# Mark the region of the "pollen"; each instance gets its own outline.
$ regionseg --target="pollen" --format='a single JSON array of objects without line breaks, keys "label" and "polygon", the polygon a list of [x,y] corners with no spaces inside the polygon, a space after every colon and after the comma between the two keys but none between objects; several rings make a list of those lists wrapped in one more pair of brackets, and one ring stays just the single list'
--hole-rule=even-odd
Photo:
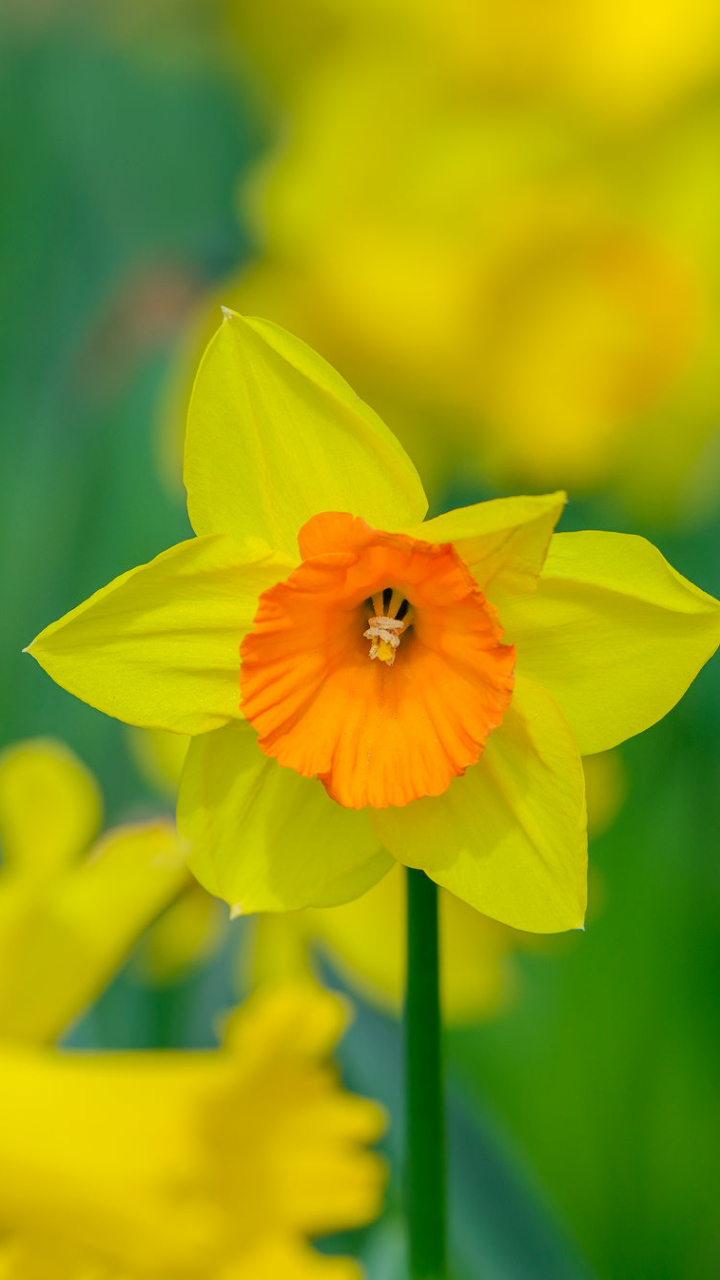
[{"label": "pollen", "polygon": [[387,587],[384,591],[374,594],[367,602],[375,612],[368,618],[369,626],[363,633],[364,638],[371,641],[369,655],[371,660],[378,659],[389,667],[393,666],[402,635],[413,622],[413,611],[406,598],[396,590]]}]

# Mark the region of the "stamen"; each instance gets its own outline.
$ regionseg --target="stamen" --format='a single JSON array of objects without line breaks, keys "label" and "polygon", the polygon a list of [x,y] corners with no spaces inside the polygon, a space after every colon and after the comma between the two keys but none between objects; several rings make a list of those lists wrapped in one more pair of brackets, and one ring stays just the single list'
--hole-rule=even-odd
[{"label": "stamen", "polygon": [[382,592],[375,593],[369,602],[375,611],[374,615],[369,617],[369,625],[363,634],[365,638],[371,641],[369,656],[371,660],[378,658],[389,666],[393,665],[402,634],[412,624],[413,612],[408,602],[399,591],[386,587]]}]

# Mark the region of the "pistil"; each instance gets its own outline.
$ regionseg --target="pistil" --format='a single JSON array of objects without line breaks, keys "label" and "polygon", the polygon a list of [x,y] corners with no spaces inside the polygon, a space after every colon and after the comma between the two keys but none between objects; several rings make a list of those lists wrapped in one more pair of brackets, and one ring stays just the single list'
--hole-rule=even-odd
[{"label": "pistil", "polygon": [[370,659],[378,659],[390,667],[394,664],[396,654],[402,634],[412,622],[413,612],[406,599],[399,591],[387,588],[382,592],[375,593],[369,602],[375,611],[374,615],[369,617],[369,625],[363,634],[371,642],[369,654]]}]

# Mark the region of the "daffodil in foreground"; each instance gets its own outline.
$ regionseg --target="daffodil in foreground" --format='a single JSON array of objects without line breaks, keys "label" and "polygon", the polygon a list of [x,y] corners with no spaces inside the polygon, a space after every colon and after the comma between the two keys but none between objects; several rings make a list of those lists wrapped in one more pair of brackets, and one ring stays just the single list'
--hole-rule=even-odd
[{"label": "daffodil in foreground", "polygon": [[398,861],[418,868],[484,913],[521,929],[552,932],[583,924],[587,859],[582,754],[603,751],[654,723],[671,708],[720,642],[720,604],[673,571],[657,550],[641,538],[598,532],[552,535],[564,503],[564,494],[490,501],[424,522],[426,499],[412,464],[388,429],[320,357],[277,326],[229,312],[201,363],[191,402],[184,459],[189,512],[197,536],[122,576],[40,634],[29,649],[57,682],[92,704],[131,723],[194,735],[180,786],[178,817],[197,877],[242,912],[339,904],[363,893]]},{"label": "daffodil in foreground", "polygon": [[345,1022],[341,1001],[311,984],[296,983],[256,996],[232,1016],[223,1050],[205,1053],[64,1054],[16,1046],[0,1048],[0,1272],[2,1280],[303,1280],[359,1280],[359,1268],[349,1259],[323,1257],[309,1246],[307,1237],[364,1224],[378,1214],[384,1176],[381,1160],[364,1148],[382,1132],[383,1119],[376,1105],[342,1091],[326,1059]]},{"label": "daffodil in foreground", "polygon": [[33,739],[8,747],[0,756],[0,1041],[44,1042],[53,1040],[99,993],[142,932],[190,881],[173,824],[163,820],[119,826],[97,839],[103,812],[96,780],[68,748],[53,739]]}]

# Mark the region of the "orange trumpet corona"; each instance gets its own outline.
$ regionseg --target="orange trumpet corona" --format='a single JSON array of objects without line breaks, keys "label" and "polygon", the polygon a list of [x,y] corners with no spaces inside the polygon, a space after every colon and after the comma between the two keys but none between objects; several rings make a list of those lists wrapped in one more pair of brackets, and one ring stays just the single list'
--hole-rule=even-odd
[{"label": "orange trumpet corona", "polygon": [[253,628],[241,643],[241,706],[265,754],[306,777],[319,777],[331,797],[347,808],[402,806],[420,797],[440,794],[481,755],[488,734],[500,724],[512,694],[515,648],[502,643],[502,630],[494,607],[487,601],[451,543],[435,545],[405,535],[381,532],[346,513],[324,513],[309,520],[298,536],[302,563],[288,578],[261,594]]}]

